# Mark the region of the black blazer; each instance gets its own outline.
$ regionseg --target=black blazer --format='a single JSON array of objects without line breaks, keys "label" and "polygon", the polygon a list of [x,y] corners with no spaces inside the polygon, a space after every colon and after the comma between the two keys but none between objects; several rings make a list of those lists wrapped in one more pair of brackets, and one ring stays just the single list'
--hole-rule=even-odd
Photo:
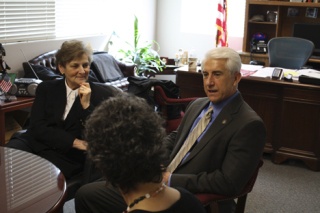
[{"label": "black blazer", "polygon": [[[240,94],[225,106],[207,132],[193,149],[188,157],[174,172],[171,177],[171,185],[185,188],[194,193],[214,193],[226,195],[231,195],[238,194],[247,183],[257,166],[262,154],[266,138],[266,130],[262,120],[243,99]],[[209,98],[199,98],[190,104],[187,109],[184,117],[177,131],[169,135],[168,140],[168,147],[173,147],[171,156],[171,160],[176,154],[185,140],[194,121],[204,107],[209,104]]]},{"label": "black blazer", "polygon": [[55,80],[42,82],[37,88],[35,100],[31,111],[30,126],[25,134],[20,135],[21,139],[27,140],[35,153],[39,152],[46,149],[52,149],[61,153],[67,153],[72,147],[73,142],[75,138],[82,139],[83,137],[82,132],[84,127],[83,125],[87,117],[94,109],[97,106],[104,100],[119,93],[119,90],[111,86],[103,86],[90,82],[91,91],[91,96],[90,105],[87,109],[83,110],[80,102],[79,95],[76,99],[66,119],[62,119],[66,104],[66,92],[65,80]]}]

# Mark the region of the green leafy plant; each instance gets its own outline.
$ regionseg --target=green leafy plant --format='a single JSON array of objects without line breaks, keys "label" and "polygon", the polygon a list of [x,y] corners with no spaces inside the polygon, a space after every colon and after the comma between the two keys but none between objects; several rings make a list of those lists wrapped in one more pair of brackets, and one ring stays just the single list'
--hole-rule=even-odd
[{"label": "green leafy plant", "polygon": [[[140,45],[139,40],[140,38],[138,26],[138,19],[135,15],[134,24],[134,40],[133,47],[130,43],[126,42],[128,45],[129,43],[130,48],[126,50],[122,49],[119,50],[119,53],[123,54],[120,60],[125,62],[134,63],[136,66],[136,73],[138,76],[142,76],[147,72],[161,72],[165,66],[165,64],[161,59],[158,53],[159,49],[160,49],[159,44],[155,41],[150,42],[152,43],[147,43],[143,45]],[[152,47],[154,44],[157,48],[156,52]]]}]

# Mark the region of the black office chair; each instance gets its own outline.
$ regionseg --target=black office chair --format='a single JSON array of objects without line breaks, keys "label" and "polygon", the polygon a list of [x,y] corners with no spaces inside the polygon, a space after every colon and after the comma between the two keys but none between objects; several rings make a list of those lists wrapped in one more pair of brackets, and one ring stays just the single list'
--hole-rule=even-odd
[{"label": "black office chair", "polygon": [[269,66],[272,67],[280,67],[290,69],[301,69],[306,63],[312,54],[314,49],[314,45],[312,41],[305,39],[294,37],[276,37],[269,40],[268,44]]}]

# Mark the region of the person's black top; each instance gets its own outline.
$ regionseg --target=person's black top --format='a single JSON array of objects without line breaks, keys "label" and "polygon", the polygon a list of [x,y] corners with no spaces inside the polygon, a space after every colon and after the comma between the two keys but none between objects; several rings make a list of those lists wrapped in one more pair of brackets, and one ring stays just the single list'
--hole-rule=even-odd
[{"label": "person's black top", "polygon": [[[193,194],[186,190],[182,188],[177,188],[179,187],[175,188],[180,192],[181,196],[179,200],[166,210],[154,212],[152,213],[206,213],[206,212],[203,206],[200,202]],[[133,213],[144,213],[149,212],[151,211],[141,210],[137,209],[137,210],[130,211]]]}]

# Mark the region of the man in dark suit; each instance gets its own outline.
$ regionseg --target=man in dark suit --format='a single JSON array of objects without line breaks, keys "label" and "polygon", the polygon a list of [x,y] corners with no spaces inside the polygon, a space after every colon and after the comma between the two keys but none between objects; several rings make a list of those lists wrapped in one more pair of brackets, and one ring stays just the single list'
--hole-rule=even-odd
[{"label": "man in dark suit", "polygon": [[[238,89],[238,84],[241,79],[241,60],[239,54],[230,48],[224,47],[213,49],[207,52],[202,63],[202,68],[204,88],[207,98],[199,98],[189,105],[185,113],[185,115],[177,131],[170,134],[167,140],[167,146],[171,153],[171,160],[178,153],[189,134],[210,107],[213,107],[213,112],[209,123],[177,167],[173,172],[165,172],[163,181],[171,186],[178,187],[182,187],[194,193],[212,193],[232,196],[240,193],[256,169],[261,158],[266,138],[266,130],[262,120],[243,99]],[[115,191],[104,187],[101,183],[94,183],[85,186],[77,192],[75,202],[77,212],[119,212],[125,207],[125,203],[119,199]],[[235,204],[233,200],[219,203],[219,211],[225,213],[234,211]]]},{"label": "man in dark suit", "polygon": [[63,43],[61,48],[56,55],[57,66],[64,77],[62,80],[54,80],[42,82],[37,88],[35,100],[31,110],[30,125],[26,132],[11,139],[6,146],[30,152],[40,156],[48,160],[57,166],[62,172],[67,179],[78,173],[82,170],[86,156],[86,142],[83,138],[84,123],[86,119],[94,109],[97,106],[104,100],[119,93],[119,90],[111,86],[103,86],[88,82],[92,52],[91,48],[85,45],[81,41],[71,40]]}]

